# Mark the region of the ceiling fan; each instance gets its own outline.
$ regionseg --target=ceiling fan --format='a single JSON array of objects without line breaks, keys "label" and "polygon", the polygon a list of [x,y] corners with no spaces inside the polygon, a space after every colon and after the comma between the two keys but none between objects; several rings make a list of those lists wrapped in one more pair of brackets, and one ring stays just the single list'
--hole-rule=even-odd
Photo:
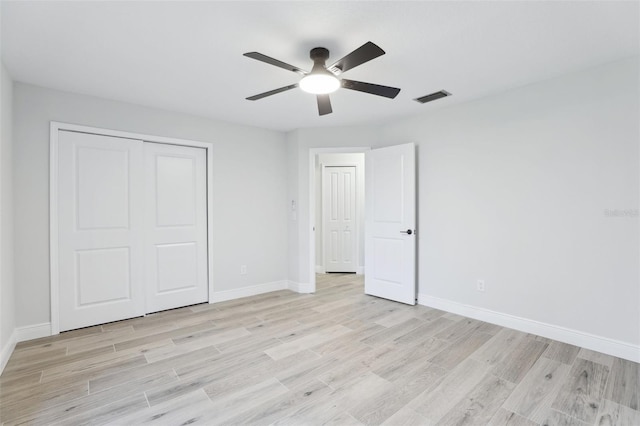
[{"label": "ceiling fan", "polygon": [[316,95],[319,113],[321,116],[331,113],[332,109],[329,94],[337,90],[341,87],[347,89],[368,93],[393,99],[402,89],[369,83],[338,78],[341,74],[360,65],[385,54],[385,51],[372,42],[368,42],[329,66],[324,65],[329,56],[329,50],[320,46],[310,50],[310,58],[315,62],[310,72],[301,69],[257,52],[248,52],[243,55],[302,75],[302,79],[297,83],[272,90],[246,98],[248,100],[254,101],[298,87],[304,91]]}]

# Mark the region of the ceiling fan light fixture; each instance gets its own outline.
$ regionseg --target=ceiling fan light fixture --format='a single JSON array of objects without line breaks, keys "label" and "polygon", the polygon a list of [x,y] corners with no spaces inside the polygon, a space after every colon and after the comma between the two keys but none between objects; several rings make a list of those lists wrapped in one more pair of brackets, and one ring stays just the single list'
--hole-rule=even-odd
[{"label": "ceiling fan light fixture", "polygon": [[333,113],[329,94],[341,88],[352,90],[393,99],[400,92],[399,88],[385,86],[358,81],[339,78],[344,72],[356,67],[385,54],[383,49],[371,42],[367,42],[341,59],[327,67],[326,62],[329,57],[329,50],[323,47],[316,47],[310,50],[309,57],[314,63],[310,73],[299,68],[257,52],[246,52],[244,56],[299,74],[303,76],[297,83],[282,87],[252,96],[245,99],[253,101],[290,90],[298,87],[305,92],[316,95],[319,116]]},{"label": "ceiling fan light fixture", "polygon": [[298,86],[304,91],[313,94],[328,94],[336,91],[340,87],[340,83],[339,79],[329,72],[312,73],[312,72],[301,79]]}]

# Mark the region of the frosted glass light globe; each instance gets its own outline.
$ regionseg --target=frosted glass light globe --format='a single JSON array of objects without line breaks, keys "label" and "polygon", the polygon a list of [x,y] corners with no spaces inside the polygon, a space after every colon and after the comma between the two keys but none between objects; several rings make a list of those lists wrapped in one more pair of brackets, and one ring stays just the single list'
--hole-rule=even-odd
[{"label": "frosted glass light globe", "polygon": [[320,73],[314,74],[313,72],[303,77],[299,84],[299,86],[303,91],[314,94],[326,94],[334,92],[340,87],[340,83],[339,79],[330,73]]}]

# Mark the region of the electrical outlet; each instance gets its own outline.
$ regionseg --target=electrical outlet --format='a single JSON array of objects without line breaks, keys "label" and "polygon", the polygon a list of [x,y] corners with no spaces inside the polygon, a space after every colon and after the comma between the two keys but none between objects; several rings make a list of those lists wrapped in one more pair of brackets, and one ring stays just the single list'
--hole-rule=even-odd
[{"label": "electrical outlet", "polygon": [[245,265],[241,265],[240,268],[240,274],[242,275],[246,275],[247,273],[247,266]]},{"label": "electrical outlet", "polygon": [[485,281],[483,280],[477,280],[477,291],[481,292],[485,292]]}]

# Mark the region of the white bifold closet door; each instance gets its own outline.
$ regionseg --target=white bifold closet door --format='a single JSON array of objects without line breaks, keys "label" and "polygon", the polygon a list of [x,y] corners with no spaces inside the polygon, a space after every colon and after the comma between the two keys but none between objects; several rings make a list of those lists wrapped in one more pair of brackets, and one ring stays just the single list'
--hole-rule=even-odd
[{"label": "white bifold closet door", "polygon": [[139,200],[143,199],[143,141],[64,131],[59,131],[58,224],[59,318],[61,331],[143,315],[145,311],[143,232],[143,210]]},{"label": "white bifold closet door", "polygon": [[159,310],[207,301],[206,162],[204,149],[147,143],[139,140],[67,131],[60,131],[58,137],[58,263],[59,301],[59,324],[62,331],[134,317]]},{"label": "white bifold closet door", "polygon": [[147,313],[208,301],[207,268],[206,168],[206,150],[199,148],[150,143],[144,143],[145,165],[145,272],[147,284]]}]

